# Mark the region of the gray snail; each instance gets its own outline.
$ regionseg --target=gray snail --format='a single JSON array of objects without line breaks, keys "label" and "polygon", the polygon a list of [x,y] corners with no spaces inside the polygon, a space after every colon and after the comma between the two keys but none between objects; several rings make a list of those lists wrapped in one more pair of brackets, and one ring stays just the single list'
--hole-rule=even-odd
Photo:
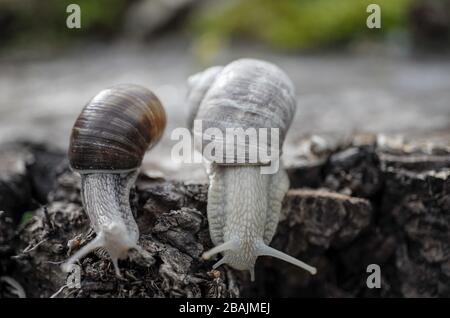
[{"label": "gray snail", "polygon": [[[209,184],[207,210],[210,235],[215,247],[203,254],[205,260],[219,253],[224,255],[212,268],[227,264],[236,269],[250,271],[252,282],[254,278],[254,266],[258,256],[272,256],[293,264],[306,270],[314,275],[317,269],[269,246],[277,227],[283,199],[289,187],[289,181],[286,173],[280,163],[278,171],[271,174],[261,174],[259,167],[268,164],[259,159],[255,162],[249,162],[249,139],[238,141],[232,140],[234,147],[246,151],[223,155],[224,160],[216,161],[206,159]],[[293,84],[285,73],[275,65],[264,61],[249,59],[240,59],[223,67],[217,66],[191,76],[188,80],[187,102],[191,112],[190,118],[192,126],[194,120],[203,122],[201,131],[193,129],[194,138],[200,135],[202,139],[201,145],[206,147],[205,140],[210,141],[223,148],[227,141],[205,135],[209,127],[225,133],[226,128],[256,128],[279,129],[279,151],[296,110],[296,102]],[[269,147],[271,142],[262,140],[255,148]]]},{"label": "gray snail", "polygon": [[103,248],[111,258],[116,274],[120,276],[118,259],[125,259],[132,248],[143,254],[147,253],[138,244],[139,230],[132,213],[129,201],[130,190],[136,179],[145,152],[157,143],[161,137],[166,124],[166,117],[164,109],[158,98],[149,90],[140,86],[128,84],[121,84],[101,91],[87,103],[73,126],[68,155],[71,168],[81,175],[81,195],[84,208],[96,235],[94,239],[78,251],[64,264],[63,269],[70,270],[70,266],[75,262],[97,248]]}]

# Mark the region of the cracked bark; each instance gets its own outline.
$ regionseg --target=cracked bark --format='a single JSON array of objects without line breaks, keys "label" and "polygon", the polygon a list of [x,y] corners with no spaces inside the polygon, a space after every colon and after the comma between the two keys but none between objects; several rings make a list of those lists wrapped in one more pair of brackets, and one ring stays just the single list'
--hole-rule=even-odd
[{"label": "cracked bark", "polygon": [[[450,194],[450,152],[448,147],[410,143],[391,138],[371,136],[357,136],[351,140],[335,144],[309,139],[299,149],[299,156],[287,165],[292,187],[284,200],[281,218],[272,246],[316,266],[319,274],[313,276],[279,260],[265,257],[258,259],[256,267],[256,282],[251,284],[247,273],[236,271],[226,266],[211,271],[213,260],[207,262],[200,259],[202,252],[212,246],[208,232],[206,214],[207,185],[150,178],[141,174],[131,195],[131,202],[141,233],[140,243],[152,256],[146,261],[134,254],[131,260],[119,261],[125,278],[116,279],[111,262],[98,250],[81,260],[81,288],[62,287],[67,284],[67,274],[62,272],[59,265],[94,236],[82,208],[79,193],[79,178],[69,170],[63,155],[34,146],[21,146],[15,160],[23,161],[25,169],[14,170],[0,161],[5,173],[1,174],[0,185],[16,180],[21,186],[15,199],[0,196],[0,252],[0,276],[8,276],[18,280],[30,297],[49,297],[59,290],[58,297],[234,297],[242,296],[343,297],[425,297],[450,296]],[[381,266],[382,289],[368,289],[366,285],[366,266],[373,263]],[[28,209],[33,210],[34,217],[26,223],[19,223],[22,213]],[[0,296],[15,297],[8,286],[0,281]],[[40,206],[35,202],[43,202],[46,197],[46,205]]]}]

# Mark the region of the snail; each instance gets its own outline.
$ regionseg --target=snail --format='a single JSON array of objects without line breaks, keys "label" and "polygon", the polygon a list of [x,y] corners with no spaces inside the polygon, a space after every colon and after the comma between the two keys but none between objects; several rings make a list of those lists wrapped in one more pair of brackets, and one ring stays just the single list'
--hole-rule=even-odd
[{"label": "snail", "polygon": [[[270,256],[278,258],[302,268],[315,275],[317,269],[269,246],[277,227],[283,199],[289,187],[289,179],[279,160],[283,141],[296,110],[296,102],[293,84],[286,74],[278,67],[268,62],[252,59],[239,59],[223,67],[215,66],[188,78],[188,89],[187,102],[191,112],[190,117],[196,149],[200,151],[213,143],[213,148],[221,150],[231,144],[235,146],[232,152],[206,157],[204,151],[202,154],[207,166],[209,181],[207,212],[210,236],[215,247],[202,255],[206,260],[219,253],[224,256],[213,266],[214,269],[223,264],[227,264],[236,269],[250,271],[251,278],[254,282],[254,269],[257,256]],[[256,145],[250,145],[250,138],[225,140],[217,134],[227,135],[226,129],[275,129],[280,142],[274,145],[275,138],[268,139],[260,138]],[[249,161],[251,150],[269,149],[277,151],[277,156],[272,157],[270,162],[279,168],[273,173],[264,173],[260,168],[267,166],[268,162],[259,157],[253,162]],[[195,143],[195,137],[201,138],[201,142]],[[195,127],[200,120],[200,128]]]},{"label": "snail", "polygon": [[125,259],[132,248],[143,255],[147,254],[138,244],[139,230],[132,213],[129,201],[130,190],[136,179],[145,152],[157,143],[161,137],[166,124],[166,117],[164,109],[158,98],[149,90],[140,86],[128,84],[121,84],[103,90],[91,99],[84,108],[74,124],[71,135],[68,155],[71,169],[81,175],[81,195],[84,209],[89,217],[90,223],[96,233],[96,237],[76,253],[64,264],[63,269],[68,271],[73,263],[97,248],[103,248],[111,258],[116,274],[120,276],[118,259]]}]

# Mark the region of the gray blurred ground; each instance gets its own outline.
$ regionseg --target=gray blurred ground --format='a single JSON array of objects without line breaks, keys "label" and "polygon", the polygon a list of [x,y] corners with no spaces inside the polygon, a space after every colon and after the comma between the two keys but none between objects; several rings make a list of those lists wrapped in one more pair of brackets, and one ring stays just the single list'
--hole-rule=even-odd
[{"label": "gray blurred ground", "polygon": [[[168,113],[168,125],[161,143],[145,157],[144,169],[160,170],[170,177],[186,179],[203,178],[203,168],[199,166],[177,165],[170,160],[171,141],[170,134],[173,128],[186,126],[187,109],[184,104],[186,90],[185,79],[191,74],[206,67],[194,62],[188,42],[172,38],[157,41],[147,46],[126,43],[75,50],[71,54],[27,57],[2,53],[0,60],[0,143],[19,140],[27,140],[43,142],[63,149],[67,148],[71,126],[84,104],[101,89],[119,83],[126,82],[140,84],[152,89],[161,99]],[[298,96],[298,110],[287,139],[285,152],[288,156],[301,135],[322,134],[345,136],[355,132],[368,132],[398,134],[414,137],[431,137],[450,141],[450,60],[431,58],[417,58],[397,55],[347,54],[280,55],[260,48],[232,47],[218,57],[216,63],[225,63],[240,57],[262,58],[277,64],[286,71],[295,83]]]}]

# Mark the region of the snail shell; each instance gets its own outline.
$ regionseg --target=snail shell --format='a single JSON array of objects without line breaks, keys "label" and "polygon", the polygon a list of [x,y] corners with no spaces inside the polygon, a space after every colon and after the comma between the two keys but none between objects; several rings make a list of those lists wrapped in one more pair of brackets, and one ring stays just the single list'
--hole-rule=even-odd
[{"label": "snail shell", "polygon": [[192,130],[192,125],[194,120],[197,115],[198,109],[207,92],[218,75],[223,69],[223,66],[213,66],[199,73],[193,75],[188,78],[188,93],[187,100],[189,112],[188,124]]},{"label": "snail shell", "polygon": [[[194,135],[202,138],[203,148],[212,140],[219,147],[224,147],[227,142],[213,137],[205,132],[208,128],[218,128],[225,137],[227,128],[241,128],[245,131],[249,128],[268,128],[268,132],[273,128],[279,128],[279,151],[280,155],[284,139],[296,111],[296,102],[293,84],[286,74],[279,68],[273,64],[263,61],[251,59],[241,59],[231,63],[224,67],[214,67],[193,76],[189,79],[190,89],[187,100],[192,112],[191,119],[202,120],[202,131],[194,130]],[[234,164],[241,162],[248,162],[249,140],[247,137],[244,141],[232,140],[234,148],[239,150],[226,159],[226,151],[223,151],[224,157],[221,163]],[[261,147],[271,148],[271,140],[267,137],[267,144],[258,143],[258,154]],[[245,154],[245,158],[239,157],[239,154]]]},{"label": "snail shell", "polygon": [[125,172],[137,169],[141,164],[145,151],[158,142],[164,130],[166,123],[166,115],[159,99],[149,90],[141,86],[128,84],[121,84],[104,90],[99,93],[87,103],[74,125],[70,139],[69,156],[71,167],[77,171],[109,171]]}]

